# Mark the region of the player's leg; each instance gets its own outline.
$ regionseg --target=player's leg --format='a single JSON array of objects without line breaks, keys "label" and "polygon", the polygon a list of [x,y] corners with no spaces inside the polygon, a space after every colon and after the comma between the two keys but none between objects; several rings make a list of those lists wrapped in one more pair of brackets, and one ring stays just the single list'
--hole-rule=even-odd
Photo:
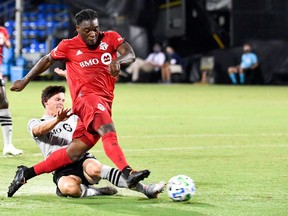
[{"label": "player's leg", "polygon": [[240,84],[244,84],[245,82],[245,74],[243,69],[241,67],[239,70],[239,74]]},{"label": "player's leg", "polygon": [[237,84],[236,73],[238,73],[238,67],[237,66],[233,66],[228,68],[228,73],[231,80],[233,84]]},{"label": "player's leg", "polygon": [[102,114],[97,114],[91,124],[92,130],[95,130],[102,138],[103,147],[106,154],[109,158],[121,171],[127,179],[127,183],[129,188],[133,188],[140,181],[149,176],[150,172],[149,170],[135,171],[129,166],[126,160],[126,158],[118,142],[116,131],[110,115],[104,113]]},{"label": "player's leg", "polygon": [[166,63],[164,63],[161,68],[161,74],[162,82],[165,83],[167,82],[167,72],[168,64]]},{"label": "player's leg", "polygon": [[91,184],[98,183],[101,177],[96,176],[94,178],[90,178],[90,176],[86,175],[84,169],[89,163],[93,163],[95,167],[94,169],[100,171],[101,167],[99,163],[94,163],[97,161],[93,155],[86,153],[80,160],[74,163],[59,169],[54,173],[53,180],[57,186],[59,190],[56,190],[57,195],[61,195],[77,197],[97,196],[100,195],[113,195],[117,193],[116,189],[112,187],[108,187],[94,188]]},{"label": "player's leg", "polygon": [[13,144],[12,143],[12,122],[11,113],[9,109],[8,100],[6,94],[4,79],[0,78],[0,120],[2,131],[4,144],[3,153],[4,156],[11,155],[20,155],[24,152],[22,150],[15,148]]},{"label": "player's leg", "polygon": [[[93,183],[97,183],[101,179],[105,179],[112,183],[114,185],[121,188],[128,188],[127,182],[122,173],[119,169],[110,167],[111,166],[103,165],[95,158],[89,158],[84,161],[83,166],[84,175],[88,182],[92,184]],[[161,180],[161,182],[154,184],[144,185],[146,184],[139,183],[136,185],[135,190],[145,195],[149,198],[157,198],[159,193],[163,192],[165,186],[165,182]]]},{"label": "player's leg", "polygon": [[59,190],[60,191],[56,192],[58,196],[59,195],[73,197],[80,197],[82,193],[81,184],[81,180],[79,177],[72,175],[68,175],[70,176],[62,176],[58,181],[57,186]]},{"label": "player's leg", "polygon": [[[79,98],[75,103],[73,110],[81,119],[87,130],[90,134],[96,134],[100,137],[101,135],[104,150],[106,154],[109,158],[123,173],[127,180],[126,179],[129,188],[133,187],[140,181],[149,176],[150,172],[149,170],[144,170],[136,172],[129,166],[127,162],[124,154],[118,142],[116,131],[113,122],[111,118],[111,108],[112,104],[108,102],[101,97],[91,94],[84,97]],[[88,142],[84,141],[86,144]]]},{"label": "player's leg", "polygon": [[171,73],[172,69],[170,68],[174,65],[169,64],[166,71],[167,81],[167,83],[171,83]]},{"label": "player's leg", "polygon": [[[43,173],[48,173],[56,170],[64,166],[72,163],[76,161],[93,146],[87,146],[85,143],[75,138],[67,148],[62,148],[58,150],[51,153],[46,159],[35,165],[29,168],[25,166],[20,166],[18,167],[14,178],[9,187],[8,192],[8,197],[12,197],[15,192],[24,184],[30,179],[34,177]],[[70,153],[70,158],[69,156]]]},{"label": "player's leg", "polygon": [[138,81],[139,77],[139,74],[141,66],[145,63],[145,61],[139,58],[136,58],[135,62],[134,62],[131,64],[126,68],[126,72],[132,75],[132,81],[134,82]]},{"label": "player's leg", "polygon": [[[100,177],[107,180],[117,187],[125,188],[129,188],[127,184],[126,179],[123,174],[119,169],[110,167],[110,166],[105,165],[101,165],[101,170]],[[165,181],[158,182],[160,183],[146,185],[141,183],[136,184],[135,188],[133,189],[145,195],[149,198],[157,198],[159,193],[163,192],[165,185]]]}]

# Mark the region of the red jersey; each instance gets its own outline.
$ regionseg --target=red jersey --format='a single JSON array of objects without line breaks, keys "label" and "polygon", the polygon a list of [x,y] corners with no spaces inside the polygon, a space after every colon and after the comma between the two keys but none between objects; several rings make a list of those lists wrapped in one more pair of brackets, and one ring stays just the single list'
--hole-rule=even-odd
[{"label": "red jersey", "polygon": [[[9,35],[7,29],[4,27],[0,26],[0,53],[2,56],[4,43],[5,40],[9,39]],[[0,64],[2,64],[2,59],[0,56]]]},{"label": "red jersey", "polygon": [[117,47],[125,41],[117,32],[111,31],[99,33],[99,37],[101,40],[97,48],[92,50],[88,48],[84,41],[82,39],[80,35],[78,35],[71,39],[65,39],[60,42],[57,47],[52,50],[50,54],[54,60],[66,60],[66,69],[67,73],[66,77],[73,103],[79,95],[81,97],[89,94],[94,94],[105,98],[107,101],[112,102],[114,95],[114,90],[116,78],[111,76],[109,72],[109,65],[113,59],[117,57]]}]

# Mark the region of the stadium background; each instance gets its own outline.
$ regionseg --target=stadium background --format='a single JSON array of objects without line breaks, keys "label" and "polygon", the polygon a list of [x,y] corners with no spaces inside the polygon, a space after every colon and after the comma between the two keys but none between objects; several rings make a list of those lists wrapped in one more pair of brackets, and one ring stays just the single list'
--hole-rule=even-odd
[{"label": "stadium background", "polygon": [[[135,50],[137,56],[145,58],[150,51],[154,41],[172,45],[185,59],[186,65],[184,75],[177,81],[189,83],[198,82],[200,78],[200,62],[203,57],[214,56],[214,83],[219,84],[228,84],[230,81],[226,71],[228,66],[239,63],[242,43],[247,42],[252,44],[260,60],[260,69],[254,76],[250,84],[288,84],[288,53],[287,48],[288,2],[284,0],[273,1],[269,0],[158,0],[123,0],[119,1],[113,0],[82,1],[78,0],[70,1],[62,0],[58,1],[52,0],[41,1],[33,0],[3,0],[0,5],[0,17],[10,33],[14,49],[4,50],[4,63],[1,70],[11,81],[23,77],[39,58],[51,50],[61,39],[75,35],[73,16],[80,10],[86,8],[93,8],[99,13],[100,23],[102,30],[112,29],[117,31],[129,41]],[[51,79],[55,80],[60,79],[49,70],[40,79]]]}]

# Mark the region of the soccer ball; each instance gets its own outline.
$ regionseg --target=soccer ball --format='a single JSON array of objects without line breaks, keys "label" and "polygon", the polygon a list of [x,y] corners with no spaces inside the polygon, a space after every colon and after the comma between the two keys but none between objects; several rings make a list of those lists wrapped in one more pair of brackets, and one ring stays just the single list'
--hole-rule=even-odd
[{"label": "soccer ball", "polygon": [[185,175],[178,175],[173,177],[168,181],[167,188],[168,196],[174,201],[187,201],[195,194],[196,190],[195,184],[193,180],[189,177]]}]

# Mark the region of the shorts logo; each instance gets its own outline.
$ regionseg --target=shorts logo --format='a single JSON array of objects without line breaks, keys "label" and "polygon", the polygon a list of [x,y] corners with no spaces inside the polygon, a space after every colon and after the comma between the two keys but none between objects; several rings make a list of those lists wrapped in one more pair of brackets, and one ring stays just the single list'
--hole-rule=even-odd
[{"label": "shorts logo", "polygon": [[102,54],[101,58],[101,62],[105,65],[109,65],[112,61],[112,57],[110,53],[105,53],[103,54]]},{"label": "shorts logo", "polygon": [[105,107],[100,103],[98,103],[97,108],[102,111],[105,111]]}]

